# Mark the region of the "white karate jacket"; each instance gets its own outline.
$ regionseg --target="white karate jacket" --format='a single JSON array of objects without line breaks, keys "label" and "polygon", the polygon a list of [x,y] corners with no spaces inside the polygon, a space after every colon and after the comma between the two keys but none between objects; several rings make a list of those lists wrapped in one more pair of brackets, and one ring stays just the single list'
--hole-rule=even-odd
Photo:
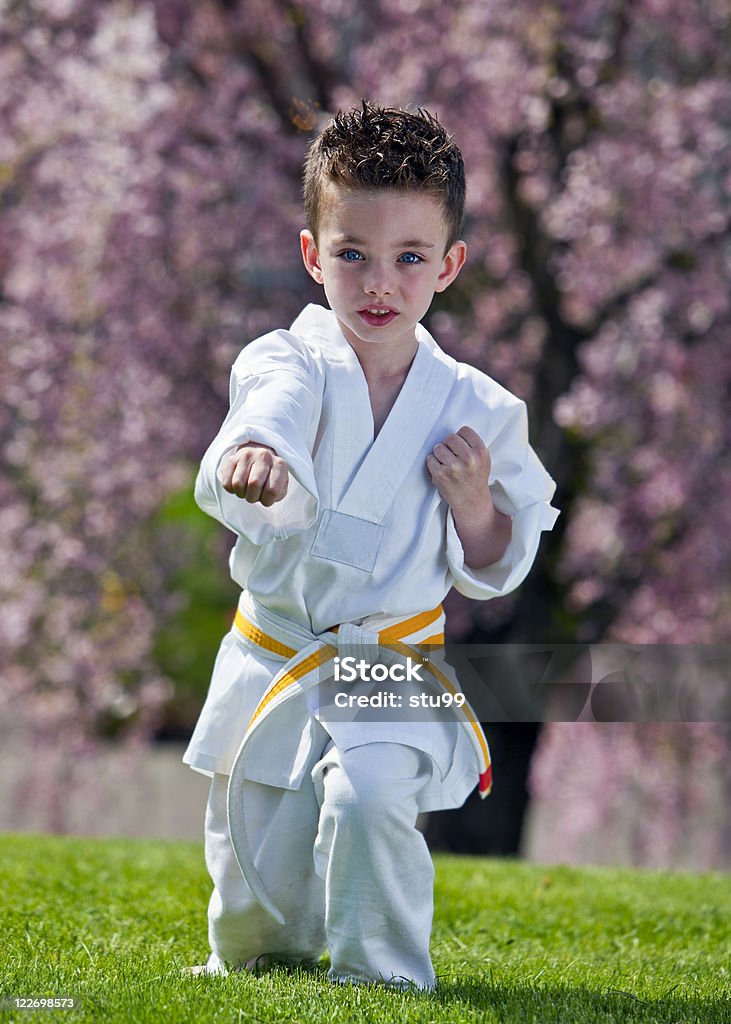
[{"label": "white karate jacket", "polygon": [[[525,404],[483,373],[446,355],[422,326],[417,327],[418,351],[397,400],[375,440],[367,384],[355,353],[342,335],[333,312],[310,304],[287,330],[277,330],[248,344],[232,368],[229,414],[203,459],[195,488],[199,506],[238,535],[230,560],[232,578],[266,609],[318,635],[340,622],[360,622],[369,615],[408,616],[437,606],[453,586],[469,598],[486,599],[509,593],[524,579],[535,557],[541,531],[551,529],[559,512],[549,504],[556,486],[529,445]],[[501,561],[477,572],[467,568],[450,510],[432,483],[425,461],[435,444],[465,424],[475,429],[491,452],[490,487],[496,507],[512,517],[512,540]],[[209,694],[184,759],[199,771],[228,773],[250,718],[278,666],[243,650],[235,636],[228,633],[219,652]],[[290,485],[285,499],[268,508],[247,502],[223,490],[218,473],[223,456],[249,440],[271,446],[290,467]],[[334,741],[345,748],[383,739],[410,743],[434,756],[443,778],[457,767],[453,762],[462,746],[454,730],[425,728],[423,723],[385,723],[379,732],[372,723],[341,725]],[[251,778],[292,789],[302,779],[274,743],[270,762]],[[433,793],[428,806],[455,806],[461,800],[453,791],[444,805]]]}]

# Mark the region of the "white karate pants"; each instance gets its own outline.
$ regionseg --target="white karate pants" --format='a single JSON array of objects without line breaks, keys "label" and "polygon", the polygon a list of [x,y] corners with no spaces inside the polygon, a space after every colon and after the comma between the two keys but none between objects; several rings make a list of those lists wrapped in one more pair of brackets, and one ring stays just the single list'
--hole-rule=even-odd
[{"label": "white karate pants", "polygon": [[338,982],[379,980],[402,986],[433,988],[435,980],[429,949],[433,912],[433,864],[424,838],[416,828],[417,794],[431,778],[433,762],[427,754],[406,745],[375,742],[341,752],[331,743],[297,792],[249,782],[245,790],[248,838],[255,864],[271,897],[286,919],[282,927],[257,903],[239,870],[229,837],[226,807],[227,775],[213,776],[206,818],[206,863],[215,886],[209,905],[209,937],[214,963],[220,960],[239,966],[261,958],[315,959],[327,948],[331,959],[330,979]]}]

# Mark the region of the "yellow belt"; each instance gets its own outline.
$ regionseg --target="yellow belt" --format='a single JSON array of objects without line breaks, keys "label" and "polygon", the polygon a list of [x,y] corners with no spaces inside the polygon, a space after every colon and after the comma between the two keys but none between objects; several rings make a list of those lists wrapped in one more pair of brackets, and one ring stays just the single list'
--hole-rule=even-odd
[{"label": "yellow belt", "polygon": [[[419,647],[440,646],[444,643],[444,632],[438,632],[418,641],[417,647],[403,642],[418,634],[441,618],[444,611],[440,605],[433,609],[399,621],[378,632],[378,645],[391,649],[403,657],[416,658],[426,670],[452,695],[459,692],[446,675],[435,665],[422,657]],[[268,689],[251,717],[247,729],[247,733],[270,702],[307,674],[321,667],[338,654],[338,647],[323,641],[318,649],[287,667],[275,684]],[[253,623],[238,608],[234,621],[235,628],[250,642],[267,652],[291,661],[297,657],[298,650],[283,643],[265,632]],[[490,793],[492,786],[492,771],[489,749],[480,725],[469,705],[465,703],[462,709],[482,755],[483,770],[479,775],[478,790],[483,799]],[[340,627],[336,626],[327,632],[337,634]]]}]

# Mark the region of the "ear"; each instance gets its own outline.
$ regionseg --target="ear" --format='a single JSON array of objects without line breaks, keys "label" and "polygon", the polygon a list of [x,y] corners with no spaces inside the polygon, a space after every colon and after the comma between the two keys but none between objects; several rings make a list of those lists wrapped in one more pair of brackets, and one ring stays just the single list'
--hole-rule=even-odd
[{"label": "ear", "polygon": [[443,292],[456,278],[465,262],[467,253],[467,247],[464,241],[459,240],[454,243],[443,258],[442,268],[438,277],[435,289],[436,292]]},{"label": "ear", "polygon": [[311,231],[304,229],[300,233],[301,250],[304,264],[311,277],[319,284],[323,285],[323,275],[319,260],[319,256],[316,243]]}]

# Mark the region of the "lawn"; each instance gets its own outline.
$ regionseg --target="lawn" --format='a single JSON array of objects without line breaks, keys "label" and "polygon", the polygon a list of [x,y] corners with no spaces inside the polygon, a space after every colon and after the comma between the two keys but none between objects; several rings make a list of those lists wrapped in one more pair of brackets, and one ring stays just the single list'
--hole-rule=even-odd
[{"label": "lawn", "polygon": [[[469,1021],[536,1024],[724,1022],[731,1024],[731,877],[720,874],[668,874],[615,869],[580,869],[451,856],[436,856],[437,886],[432,952],[439,983],[434,994],[403,993],[372,986],[335,987],[326,980],[326,961],[308,970],[273,968],[254,976],[241,974],[223,978],[181,978],[179,969],[206,957],[205,914],[209,885],[199,844],[0,835],[0,890],[3,894],[0,971],[0,1021],[129,1022],[299,1022],[303,1024],[400,1021],[425,1023]],[[74,998],[74,1009],[18,1012],[9,1001],[16,997]]]}]

